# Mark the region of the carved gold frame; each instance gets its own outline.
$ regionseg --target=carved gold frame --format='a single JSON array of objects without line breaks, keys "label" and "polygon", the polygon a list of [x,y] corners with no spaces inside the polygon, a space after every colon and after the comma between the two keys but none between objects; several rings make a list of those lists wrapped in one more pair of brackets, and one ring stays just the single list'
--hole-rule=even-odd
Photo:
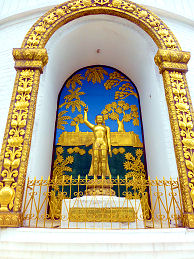
[{"label": "carved gold frame", "polygon": [[34,24],[26,35],[20,49],[14,49],[13,54],[15,61],[15,67],[17,72],[10,106],[0,159],[1,176],[0,183],[0,227],[21,226],[21,212],[28,161],[35,113],[36,102],[39,84],[39,78],[48,59],[45,45],[55,31],[62,26],[75,19],[88,15],[92,15],[103,14],[117,16],[128,20],[136,24],[149,34],[156,44],[159,49],[155,57],[155,61],[159,68],[160,73],[162,73],[172,132],[181,188],[184,211],[184,226],[194,228],[194,157],[193,153],[194,143],[193,118],[193,111],[190,97],[185,75],[187,71],[187,64],[190,58],[190,53],[182,51],[178,41],[168,27],[154,14],[145,8],[132,2],[125,0],[73,0],[57,6],[50,10],[44,15]]}]

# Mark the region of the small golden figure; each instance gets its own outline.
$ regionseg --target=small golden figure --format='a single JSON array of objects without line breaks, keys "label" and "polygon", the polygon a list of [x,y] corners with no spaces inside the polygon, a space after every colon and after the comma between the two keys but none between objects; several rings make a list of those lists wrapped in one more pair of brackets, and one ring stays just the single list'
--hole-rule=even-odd
[{"label": "small golden figure", "polygon": [[94,125],[89,122],[87,118],[88,107],[87,106],[84,110],[84,123],[92,130],[94,135],[94,139],[92,153],[92,162],[89,174],[91,176],[103,176],[103,177],[112,175],[110,173],[110,172],[108,164],[108,153],[112,156],[111,150],[110,133],[110,128],[104,124],[104,119],[102,115],[97,115],[95,121],[97,125]]}]

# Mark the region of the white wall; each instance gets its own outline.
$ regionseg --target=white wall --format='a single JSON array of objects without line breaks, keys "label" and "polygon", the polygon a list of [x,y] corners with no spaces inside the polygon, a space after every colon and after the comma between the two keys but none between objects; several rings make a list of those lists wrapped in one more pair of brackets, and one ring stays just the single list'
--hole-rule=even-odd
[{"label": "white wall", "polygon": [[[48,9],[48,8],[62,3],[67,1],[55,0],[2,0],[0,2],[0,15],[1,19],[6,19],[19,14],[20,15],[24,15],[28,12],[34,13],[38,10]],[[133,0],[138,4],[143,5],[156,12],[163,13],[170,15],[171,13],[174,17],[175,14],[179,16],[188,20],[194,21],[194,1],[192,0]]]},{"label": "white wall", "polygon": [[[66,79],[75,71],[80,68],[88,65],[101,64],[108,65],[116,68],[127,75],[136,85],[140,95],[147,161],[149,174],[152,178],[156,176],[177,177],[177,171],[173,148],[172,139],[164,93],[162,79],[153,60],[154,56],[157,51],[157,47],[151,39],[145,32],[135,25],[120,18],[102,15],[94,16],[84,17],[72,22],[58,30],[51,38],[46,46],[49,56],[49,61],[41,78],[37,104],[36,114],[28,170],[28,175],[32,177],[39,175],[48,176],[50,171],[54,130],[54,123],[56,112],[56,104],[58,92]],[[15,76],[14,64],[11,53],[13,47],[20,47],[23,39],[25,35],[34,22],[49,8],[49,5],[58,4],[58,1],[34,1],[24,1],[22,6],[20,2],[15,0],[11,6],[9,1],[3,2],[0,24],[0,108],[1,115],[0,136],[0,145],[2,142]],[[177,15],[165,15],[164,9],[168,7],[167,5],[149,2],[175,34],[182,46],[183,50],[194,52],[194,47],[191,40],[194,36],[191,17],[189,12],[184,12],[184,18]],[[192,87],[194,80],[192,73],[194,68],[193,59],[189,64],[188,81],[192,98],[194,99],[194,91]],[[179,0],[180,2],[173,11],[179,15],[183,1]],[[139,0],[138,3],[147,4],[147,1]],[[193,4],[190,8],[184,9],[192,11]],[[101,49],[98,55],[95,49]]]}]

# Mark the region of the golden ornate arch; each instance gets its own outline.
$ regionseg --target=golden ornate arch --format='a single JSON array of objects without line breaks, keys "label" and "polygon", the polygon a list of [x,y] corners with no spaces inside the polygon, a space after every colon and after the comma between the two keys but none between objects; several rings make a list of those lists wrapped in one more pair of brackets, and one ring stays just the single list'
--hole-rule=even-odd
[{"label": "golden ornate arch", "polygon": [[82,16],[102,14],[117,16],[128,20],[134,23],[143,29],[154,41],[159,49],[155,57],[155,61],[159,68],[160,73],[163,75],[164,85],[174,143],[177,164],[182,194],[184,213],[184,226],[194,228],[194,157],[193,150],[194,146],[193,113],[191,101],[185,75],[187,71],[187,64],[190,58],[190,53],[181,51],[180,45],[171,31],[157,16],[145,8],[132,2],[125,0],[72,0],[64,3],[55,7],[45,14],[34,24],[26,35],[22,44],[21,48],[12,50],[15,61],[15,67],[17,72],[9,111],[0,160],[1,175],[0,182],[0,226],[21,226],[21,211],[30,146],[33,127],[40,74],[42,73],[48,59],[46,49],[44,48],[47,42],[56,30],[67,23]]}]

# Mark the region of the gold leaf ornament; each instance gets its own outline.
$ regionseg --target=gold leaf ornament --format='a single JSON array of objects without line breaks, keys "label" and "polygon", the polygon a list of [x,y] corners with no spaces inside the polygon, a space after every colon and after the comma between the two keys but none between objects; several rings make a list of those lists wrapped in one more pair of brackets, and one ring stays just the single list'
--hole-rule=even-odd
[{"label": "gold leaf ornament", "polygon": [[8,170],[9,170],[9,169],[11,165],[11,161],[9,159],[5,158],[4,161],[4,168]]},{"label": "gold leaf ornament", "polygon": [[74,157],[70,155],[71,156],[67,156],[64,160],[63,157],[61,155],[63,152],[63,148],[61,147],[57,147],[56,152],[57,156],[54,162],[53,172],[53,176],[54,178],[57,177],[57,181],[59,181],[60,182],[62,178],[66,171],[67,172],[72,172],[72,168],[69,166],[68,165],[73,163],[74,159]]},{"label": "gold leaf ornament", "polygon": [[194,139],[191,139],[183,138],[182,142],[184,145],[186,147],[190,149],[194,149]]},{"label": "gold leaf ornament", "polygon": [[21,146],[21,145],[23,142],[23,137],[19,136],[21,137],[10,137],[8,140],[8,145],[11,147],[17,147]]},{"label": "gold leaf ornament", "polygon": [[176,88],[171,89],[173,90],[173,94],[178,96],[180,93],[180,91]]},{"label": "gold leaf ornament", "polygon": [[153,27],[155,27],[159,25],[160,23],[153,15],[149,15],[149,19],[151,20],[150,25]]},{"label": "gold leaf ornament", "polygon": [[187,123],[187,128],[191,130],[193,127],[193,123],[191,121]]},{"label": "gold leaf ornament", "polygon": [[56,15],[61,16],[65,15],[65,13],[66,13],[64,9],[60,8],[61,9],[58,9],[55,11]]},{"label": "gold leaf ornament", "polygon": [[82,0],[82,2],[84,5],[85,6],[91,6],[91,2],[92,4],[91,0]]},{"label": "gold leaf ornament", "polygon": [[[123,164],[125,170],[130,171],[136,172],[136,176],[138,177],[141,176],[145,178],[145,170],[144,165],[141,160],[142,154],[143,156],[143,151],[141,149],[137,149],[135,153],[136,153],[136,157],[135,157],[130,153],[129,152],[125,154],[126,161]],[[129,177],[131,177],[131,172],[128,172],[127,175]]]},{"label": "gold leaf ornament", "polygon": [[16,159],[12,162],[11,166],[11,170],[18,168],[20,163],[20,159],[18,159],[20,158]]},{"label": "gold leaf ornament", "polygon": [[50,25],[52,25],[57,19],[57,17],[56,17],[54,12],[51,13],[43,19],[44,22]]},{"label": "gold leaf ornament", "polygon": [[22,93],[28,94],[32,91],[32,87],[18,87],[18,93],[20,94],[24,94]]},{"label": "gold leaf ornament", "polygon": [[184,122],[179,120],[179,127],[182,129],[186,130],[187,124]]},{"label": "gold leaf ornament", "polygon": [[181,89],[180,92],[180,94],[185,96],[186,94],[186,90],[185,89]]},{"label": "gold leaf ornament", "polygon": [[121,7],[122,1],[120,0],[113,0],[112,3],[113,7]]},{"label": "gold leaf ornament", "polygon": [[122,8],[130,12],[134,12],[136,8],[137,7],[129,2],[123,1],[122,2]]},{"label": "gold leaf ornament", "polygon": [[119,151],[122,155],[125,151],[125,148],[121,147],[120,146]]},{"label": "gold leaf ornament", "polygon": [[39,34],[43,34],[46,30],[43,26],[38,26],[36,27],[35,28],[35,32]]},{"label": "gold leaf ornament", "polygon": [[29,102],[27,101],[18,101],[15,103],[15,107],[20,110],[25,109],[27,109],[29,105]]},{"label": "gold leaf ornament", "polygon": [[62,154],[63,152],[63,148],[61,147],[57,147],[56,151],[58,155],[59,154]]},{"label": "gold leaf ornament", "polygon": [[64,110],[58,113],[57,122],[57,129],[60,129],[65,130],[64,124],[65,125],[69,124],[68,123],[67,121],[71,119],[71,116],[67,116],[63,114],[65,114],[68,112]]},{"label": "gold leaf ornament", "polygon": [[28,79],[34,75],[34,71],[26,69],[27,70],[22,70],[21,73],[21,77]]},{"label": "gold leaf ornament", "polygon": [[80,87],[76,89],[70,89],[67,91],[71,94],[66,95],[64,98],[65,102],[60,105],[59,104],[59,108],[62,108],[65,104],[65,108],[68,109],[71,107],[72,111],[72,113],[75,112],[76,107],[78,111],[81,112],[82,107],[86,107],[86,106],[85,102],[80,99],[80,95],[84,95],[86,93],[82,92],[79,92],[81,88]]},{"label": "gold leaf ornament", "polygon": [[184,112],[188,110],[189,109],[189,105],[185,103],[176,103],[175,105],[180,111],[184,111]]},{"label": "gold leaf ornament", "polygon": [[[8,176],[6,177],[11,178],[13,175],[13,177],[17,177],[18,175],[18,171],[13,169],[17,169],[18,168],[20,164],[20,159],[18,158],[19,159],[14,159],[12,162],[10,159],[6,158],[4,160],[4,168],[7,170],[3,170],[1,174],[3,178],[4,177]],[[10,169],[11,166],[11,171]]]},{"label": "gold leaf ornament", "polygon": [[169,31],[165,29],[159,29],[158,32],[162,37],[163,35],[163,37],[168,35],[169,33]]},{"label": "gold leaf ornament", "polygon": [[146,18],[148,15],[147,11],[143,10],[141,10],[138,14],[139,17],[142,18]]},{"label": "gold leaf ornament", "polygon": [[172,79],[177,80],[182,80],[182,74],[178,72],[174,72],[176,71],[172,72],[171,71],[171,75],[170,73]]},{"label": "gold leaf ornament", "polygon": [[187,160],[186,161],[186,166],[189,170],[193,171],[194,167],[193,163],[191,161]]}]

